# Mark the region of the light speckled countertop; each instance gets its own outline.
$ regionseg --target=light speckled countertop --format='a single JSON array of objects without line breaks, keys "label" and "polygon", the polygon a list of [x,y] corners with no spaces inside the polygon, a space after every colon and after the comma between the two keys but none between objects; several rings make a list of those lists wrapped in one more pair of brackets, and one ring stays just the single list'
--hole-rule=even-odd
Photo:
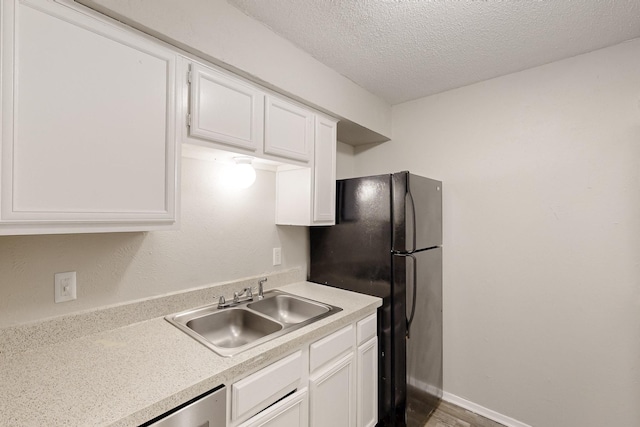
[{"label": "light speckled countertop", "polygon": [[219,356],[159,317],[57,343],[17,352],[5,352],[0,355],[0,426],[125,426],[138,425],[221,384],[249,373],[291,352],[296,348],[315,340],[376,310],[381,303],[381,299],[306,282],[301,282],[278,288],[288,292],[341,307],[343,311],[229,358]]}]

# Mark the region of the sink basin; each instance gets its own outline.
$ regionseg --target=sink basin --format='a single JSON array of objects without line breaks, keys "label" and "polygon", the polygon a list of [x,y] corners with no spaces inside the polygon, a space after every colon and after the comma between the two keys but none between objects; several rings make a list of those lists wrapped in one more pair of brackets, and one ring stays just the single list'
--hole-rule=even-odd
[{"label": "sink basin", "polygon": [[295,324],[303,322],[323,314],[329,311],[330,307],[326,305],[299,298],[291,295],[279,294],[256,302],[248,303],[248,308],[266,315],[284,324]]},{"label": "sink basin", "polygon": [[224,348],[234,348],[243,346],[282,329],[282,325],[274,321],[265,318],[247,310],[243,309],[229,308],[231,309],[213,312],[191,320],[186,323],[187,327],[197,333],[216,346]]},{"label": "sink basin", "polygon": [[222,356],[229,357],[297,329],[310,324],[342,310],[341,308],[276,290],[264,292],[264,299],[244,301],[227,308],[218,308],[217,303],[167,316],[166,320],[193,338]]}]

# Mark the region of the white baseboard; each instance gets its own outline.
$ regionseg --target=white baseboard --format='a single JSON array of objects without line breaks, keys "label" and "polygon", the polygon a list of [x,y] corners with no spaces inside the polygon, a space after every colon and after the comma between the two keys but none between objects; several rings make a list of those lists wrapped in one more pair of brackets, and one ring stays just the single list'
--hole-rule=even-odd
[{"label": "white baseboard", "polygon": [[508,427],[533,427],[529,425],[497,412],[447,392],[443,392],[443,400],[450,403],[465,409]]}]

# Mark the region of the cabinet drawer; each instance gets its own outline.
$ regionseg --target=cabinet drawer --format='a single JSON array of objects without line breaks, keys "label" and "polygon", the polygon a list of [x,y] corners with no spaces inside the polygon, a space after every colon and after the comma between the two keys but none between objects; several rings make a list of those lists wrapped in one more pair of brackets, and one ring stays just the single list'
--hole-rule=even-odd
[{"label": "cabinet drawer", "polygon": [[377,335],[377,317],[375,313],[362,320],[357,323],[357,345],[360,345]]},{"label": "cabinet drawer", "polygon": [[312,372],[328,362],[353,348],[354,338],[354,329],[352,325],[350,325],[314,343],[310,347],[310,371]]},{"label": "cabinet drawer", "polygon": [[240,427],[304,427],[308,426],[308,403],[307,390],[306,388],[299,391],[258,414],[239,426]]},{"label": "cabinet drawer", "polygon": [[299,351],[239,381],[232,385],[232,401],[231,418],[235,420],[248,415],[253,415],[272,404],[298,387],[303,368],[301,352]]}]

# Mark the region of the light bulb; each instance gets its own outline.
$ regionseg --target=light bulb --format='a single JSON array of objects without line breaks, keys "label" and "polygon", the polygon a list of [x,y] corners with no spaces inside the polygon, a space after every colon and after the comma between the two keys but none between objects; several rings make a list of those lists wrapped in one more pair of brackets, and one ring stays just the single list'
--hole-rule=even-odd
[{"label": "light bulb", "polygon": [[234,161],[236,162],[232,175],[233,185],[238,188],[247,188],[251,186],[255,181],[256,177],[256,173],[251,163],[253,159],[252,157],[245,156],[243,157],[234,157]]}]

